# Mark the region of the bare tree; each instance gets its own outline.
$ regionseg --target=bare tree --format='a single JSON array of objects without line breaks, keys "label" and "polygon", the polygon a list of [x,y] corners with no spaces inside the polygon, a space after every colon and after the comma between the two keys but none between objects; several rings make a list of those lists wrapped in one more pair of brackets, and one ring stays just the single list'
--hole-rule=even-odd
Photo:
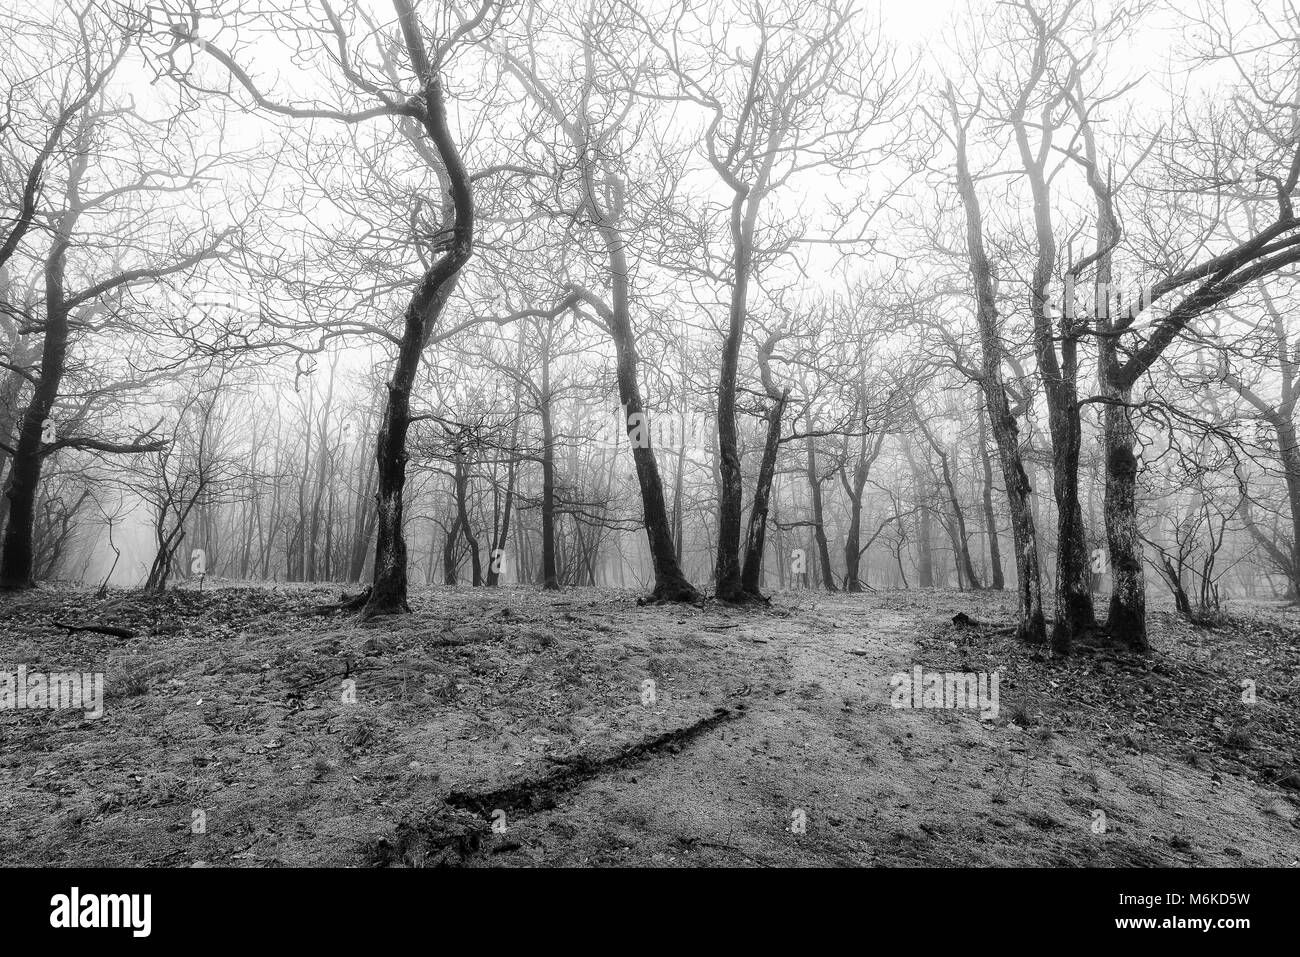
[{"label": "bare tree", "polygon": [[[200,264],[223,256],[231,230],[196,230],[198,236],[177,249],[159,206],[159,197],[198,187],[209,162],[197,157],[189,169],[164,161],[155,169],[144,120],[127,104],[112,100],[107,83],[141,26],[134,18],[121,27],[93,6],[76,13],[77,56],[64,63],[71,72],[61,89],[63,100],[46,143],[66,142],[58,151],[56,170],[49,150],[32,165],[43,188],[56,176],[60,188],[24,194],[16,203],[19,213],[5,240],[6,258],[20,252],[42,273],[43,294],[21,321],[37,338],[27,367],[7,364],[30,384],[31,393],[12,442],[1,440],[11,460],[7,481],[8,513],[0,559],[0,588],[23,588],[33,584],[33,528],[43,461],[62,448],[84,449],[107,453],[133,453],[161,449],[162,442],[145,433],[128,440],[60,431],[56,409],[75,339],[97,330],[91,316],[119,300],[129,288],[193,270]],[[25,225],[35,215],[49,222],[38,247]]]},{"label": "bare tree", "polygon": [[218,61],[262,110],[297,119],[329,119],[353,125],[379,117],[390,117],[437,177],[442,195],[439,204],[441,220],[434,246],[437,253],[411,292],[396,339],[397,351],[377,441],[377,530],[373,584],[364,612],[366,617],[407,611],[407,554],[403,512],[407,461],[406,442],[411,420],[411,393],[423,351],[450,298],[460,272],[472,256],[474,245],[474,210],[472,180],[448,122],[443,73],[456,53],[492,24],[496,3],[483,0],[467,15],[450,15],[442,36],[431,46],[411,0],[392,0],[397,22],[393,40],[405,61],[400,66],[414,83],[415,93],[403,90],[398,66],[383,46],[378,66],[356,62],[361,53],[351,48],[348,25],[361,15],[354,4],[347,4],[348,21],[325,2],[319,31],[343,77],[347,95],[369,98],[374,105],[356,109],[299,107],[270,100],[233,56],[197,34],[197,23],[173,25],[171,33],[178,45],[193,45]]},{"label": "bare tree", "polygon": [[[654,569],[655,583],[649,599],[656,602],[695,602],[701,597],[682,573],[668,517],[659,464],[643,424],[648,415],[642,394],[638,336],[633,323],[633,258],[636,254],[635,205],[646,186],[631,175],[626,157],[636,146],[641,133],[628,118],[646,101],[646,65],[630,42],[626,12],[617,3],[587,5],[572,24],[557,16],[548,22],[535,7],[529,11],[536,19],[516,44],[504,40],[493,47],[530,99],[561,132],[561,146],[544,159],[553,172],[558,209],[548,203],[550,216],[562,222],[564,232],[583,248],[591,248],[601,280],[596,289],[571,274],[560,303],[590,315],[610,337],[615,346],[618,398],[641,493],[644,523]],[[551,37],[579,35],[575,83],[567,90],[540,65],[539,45]]]},{"label": "bare tree", "polygon": [[[715,589],[720,600],[743,602],[762,598],[743,587],[740,548],[744,484],[739,448],[736,393],[741,351],[754,276],[804,241],[834,242],[839,237],[814,237],[793,226],[789,235],[761,237],[760,216],[776,194],[800,174],[816,168],[842,171],[867,168],[874,157],[868,134],[895,122],[898,97],[908,78],[893,69],[891,49],[877,37],[863,38],[853,4],[836,0],[806,0],[783,10],[759,4],[698,34],[707,37],[696,57],[682,54],[686,24],[701,16],[701,8],[690,0],[683,0],[658,23],[645,22],[643,35],[660,50],[678,85],[677,93],[704,110],[708,120],[702,144],[706,159],[732,198],[728,210],[729,252],[721,279],[725,283],[728,317],[723,336],[717,407],[720,485]],[[734,47],[736,33],[752,38],[752,52]]]},{"label": "bare tree", "polygon": [[966,136],[972,118],[960,116],[955,91],[950,83],[945,93],[952,126],[950,137],[955,150],[957,187],[965,212],[967,253],[974,292],[980,344],[980,367],[978,376],[999,456],[1010,510],[1017,571],[1018,636],[1022,641],[1037,644],[1048,641],[1042,605],[1042,589],[1037,536],[1030,498],[1030,484],[1023,462],[1018,428],[1003,377],[1005,353],[991,267],[985,245],[982,209],[970,169]]}]

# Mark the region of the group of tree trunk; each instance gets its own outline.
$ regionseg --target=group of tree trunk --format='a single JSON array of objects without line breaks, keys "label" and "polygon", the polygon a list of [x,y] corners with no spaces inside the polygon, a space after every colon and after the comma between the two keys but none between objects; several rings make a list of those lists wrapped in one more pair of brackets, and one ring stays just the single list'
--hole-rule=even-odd
[{"label": "group of tree trunk", "polygon": [[[737,6],[721,19],[685,0],[650,9],[622,0],[556,8],[482,0],[433,12],[399,0],[382,28],[363,3],[326,4],[298,24],[326,45],[322,100],[300,100],[263,86],[245,45],[210,39],[217,12],[157,20],[87,1],[52,41],[63,57],[49,73],[33,65],[10,99],[39,104],[41,133],[7,149],[4,171],[16,167],[0,235],[0,477],[0,588],[27,588],[59,559],[86,497],[42,505],[46,465],[57,453],[142,462],[154,549],[145,588],[160,592],[197,548],[197,569],[218,560],[266,575],[280,534],[286,578],[372,577],[364,616],[409,612],[409,479],[436,458],[449,490],[435,541],[449,585],[467,554],[473,585],[499,585],[503,556],[537,507],[541,587],[561,587],[560,530],[571,515],[576,565],[592,582],[618,479],[614,461],[581,491],[559,457],[577,441],[556,413],[579,355],[619,404],[618,455],[628,455],[653,578],[648,602],[700,602],[683,560],[688,443],[662,451],[650,439],[667,390],[685,407],[690,371],[684,356],[669,385],[663,300],[714,290],[700,307],[711,366],[693,384],[711,422],[712,592],[721,602],[762,603],[772,536],[806,529],[811,560],[805,574],[828,591],[866,589],[869,549],[890,542],[901,580],[910,536],[916,536],[918,584],[936,584],[930,539],[946,535],[959,588],[1005,588],[1014,565],[1018,637],[1061,654],[1092,638],[1147,651],[1142,429],[1157,419],[1214,437],[1229,430],[1153,389],[1181,348],[1255,289],[1251,355],[1220,337],[1209,343],[1224,360],[1209,381],[1227,387],[1272,436],[1263,460],[1281,476],[1285,509],[1266,529],[1249,478],[1226,513],[1194,490],[1199,553],[1182,525],[1156,566],[1183,607],[1189,575],[1199,602],[1219,605],[1214,566],[1231,519],[1300,594],[1300,351],[1273,283],[1300,261],[1300,222],[1291,205],[1300,176],[1300,144],[1266,45],[1243,51],[1211,11],[1203,14],[1206,62],[1264,56],[1215,140],[1195,146],[1159,127],[1139,141],[1102,134],[1127,84],[1110,79],[1108,52],[1137,15],[1126,7],[1101,14],[1084,0],[1015,0],[990,14],[998,63],[949,80],[912,116],[922,79],[864,36],[851,3],[823,0],[781,8]],[[205,200],[213,172],[240,157],[160,159],[145,112],[111,90],[134,50],[181,96],[173,124],[198,142],[197,102],[275,121],[334,156],[354,156],[355,195],[335,197],[357,224],[387,208],[410,234],[388,246],[391,221],[330,241],[354,254],[354,274],[322,255],[313,292],[281,264],[257,267],[298,293],[299,309],[258,316],[258,341],[230,326],[208,341],[170,316],[153,326],[136,297],[220,268],[235,276],[268,251],[248,221],[217,227]],[[365,339],[386,350],[370,436],[346,462],[330,429],[332,394],[303,436],[296,525],[288,492],[276,488],[269,529],[260,503],[229,490],[272,484],[260,448],[244,463],[225,437],[221,394],[233,370],[293,357],[296,383],[336,341]],[[879,247],[876,225],[920,168],[942,171],[957,200],[922,252],[965,273],[960,288],[919,296]],[[424,400],[433,355],[491,327],[513,329],[500,356],[485,347],[480,369],[514,381],[512,414],[470,422]],[[879,274],[841,294],[791,306],[785,278],[818,260],[808,250],[832,250]],[[1109,604],[1104,621],[1093,607],[1097,562],[1084,507],[1091,414],[1097,414]],[[980,397],[966,421],[973,474],[936,424],[933,395],[965,386]],[[899,181],[806,216],[810,188],[857,177]],[[114,339],[159,345],[120,377],[90,359]],[[164,415],[175,435],[140,417],[136,397],[197,381]],[[692,111],[700,131],[644,145],[664,104]],[[948,355],[920,361],[890,343],[927,327]],[[241,508],[242,558],[212,531],[217,507]],[[834,569],[828,513],[842,503],[843,516],[842,573]],[[180,226],[162,216],[165,196],[186,195],[195,212]],[[779,515],[787,478],[807,493],[797,519]],[[1050,474],[1050,520],[1030,484],[1035,460]],[[1154,264],[1160,273],[1121,296],[1115,277]],[[1025,201],[1007,213],[982,195],[992,181]],[[706,200],[673,194],[690,172],[709,180]],[[482,469],[491,470],[491,528],[481,523],[482,493]],[[1187,154],[1212,157],[1201,180],[1182,165]],[[391,323],[363,318],[375,301],[391,304]],[[522,473],[538,467],[541,493],[529,500]],[[1005,518],[1013,553],[1005,569],[998,524]],[[133,425],[105,431],[110,407]],[[1089,308],[1074,309],[1075,289],[1091,288]],[[1276,400],[1252,369],[1278,377]],[[516,110],[493,138],[490,116]],[[892,483],[878,481],[881,458],[892,462]],[[318,143],[318,123],[344,132]],[[1176,198],[1149,186],[1163,174]],[[1133,222],[1168,226],[1135,236]],[[115,249],[109,268],[90,251]],[[397,146],[410,160],[383,165]]]}]

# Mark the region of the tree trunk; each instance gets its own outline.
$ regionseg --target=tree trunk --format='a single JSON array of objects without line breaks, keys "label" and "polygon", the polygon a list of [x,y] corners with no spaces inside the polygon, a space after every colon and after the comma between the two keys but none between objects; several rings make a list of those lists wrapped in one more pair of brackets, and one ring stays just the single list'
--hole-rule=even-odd
[{"label": "tree trunk", "polygon": [[1288,572],[1289,585],[1288,589],[1293,597],[1300,598],[1300,441],[1294,421],[1295,399],[1284,398],[1282,407],[1269,416],[1277,438],[1277,453],[1286,489],[1291,522],[1292,539]]},{"label": "tree trunk", "polygon": [[560,590],[556,563],[555,530],[555,484],[554,439],[549,378],[549,339],[543,349],[542,366],[542,387],[540,401],[540,412],[543,435],[542,464],[543,482],[541,509],[542,558],[542,582],[544,590]]},{"label": "tree trunk", "polygon": [[471,563],[472,583],[473,587],[480,587],[483,582],[482,575],[480,549],[477,538],[473,533],[467,504],[470,463],[462,459],[457,462],[456,483],[456,500],[458,515],[458,523],[469,547]]},{"label": "tree trunk", "polygon": [[1185,617],[1190,619],[1192,615],[1192,609],[1182,581],[1181,568],[1175,569],[1167,557],[1161,555],[1161,562],[1169,585],[1175,599],[1176,611]]},{"label": "tree trunk", "polygon": [[760,590],[762,565],[771,489],[779,450],[782,417],[790,392],[786,388],[773,403],[769,411],[767,436],[749,519],[744,560],[741,577],[741,586],[750,597],[766,601]]},{"label": "tree trunk", "polygon": [[457,563],[455,551],[460,532],[460,515],[458,509],[451,526],[446,532],[443,547],[444,584],[448,586],[456,586],[458,582]]},{"label": "tree trunk", "polygon": [[[615,345],[618,391],[625,417],[624,428],[629,438],[643,506],[643,518],[651,555],[655,584],[649,600],[653,602],[697,602],[702,597],[685,577],[680,568],[668,518],[662,482],[654,451],[650,446],[639,384],[636,338],[630,319],[629,276],[625,242],[619,229],[606,220],[599,225],[609,259],[612,288],[612,307],[603,314]],[[621,187],[615,179],[611,184],[618,196],[617,203],[621,205]],[[634,434],[644,437],[645,442],[634,441]]]},{"label": "tree trunk", "polygon": [[[1063,332],[1058,335],[1048,314],[1051,298],[1048,290],[1055,268],[1055,244],[1049,225],[1039,221],[1039,255],[1029,302],[1035,322],[1035,349],[1047,407],[1052,449],[1053,494],[1057,507],[1057,530],[1055,614],[1052,632],[1052,650],[1067,655],[1077,638],[1096,629],[1091,590],[1089,555],[1078,490],[1078,477],[1082,427],[1078,404],[1076,342],[1073,336],[1073,316],[1062,315]],[[1032,177],[1036,215],[1044,216],[1050,200]],[[1060,356],[1055,341],[1060,338]]]},{"label": "tree trunk", "polygon": [[[44,458],[42,436],[45,421],[50,418],[65,370],[69,333],[69,310],[65,302],[64,275],[71,230],[78,214],[69,211],[56,219],[53,242],[45,263],[46,314],[42,337],[40,370],[27,408],[23,415],[10,467],[8,486],[9,511],[0,556],[0,589],[23,589],[33,586],[33,530],[35,519],[35,506]],[[80,153],[74,162],[72,192],[86,165],[85,153]]]},{"label": "tree trunk", "polygon": [[861,499],[850,494],[850,515],[844,548],[845,573],[844,586],[846,591],[852,593],[861,593],[862,587],[859,578],[859,572],[861,557],[860,543],[861,525]]},{"label": "tree trunk", "polygon": [[516,480],[517,462],[513,457],[507,465],[507,481],[500,528],[492,543],[492,550],[486,583],[490,588],[500,584],[500,572],[497,567],[504,562],[506,544],[509,540],[509,534]]},{"label": "tree trunk", "polygon": [[[451,219],[451,235],[448,246],[422,278],[405,311],[401,341],[393,373],[387,387],[387,400],[376,444],[377,482],[377,531],[372,590],[363,613],[365,617],[411,611],[408,604],[407,550],[404,532],[404,493],[407,461],[406,440],[410,422],[410,400],[421,353],[452,292],[459,272],[473,254],[474,207],[470,180],[448,128],[441,79],[435,75],[422,75],[424,108],[423,127],[435,146],[448,187],[443,219]],[[401,20],[404,33],[418,30],[408,9]],[[407,49],[422,48],[422,40],[408,35]]]},{"label": "tree trunk", "polygon": [[723,601],[743,602],[751,599],[742,586],[739,554],[743,501],[743,475],[740,463],[736,409],[736,382],[744,324],[747,311],[747,297],[753,250],[753,236],[759,205],[757,197],[750,198],[749,189],[738,189],[732,204],[730,224],[734,267],[727,332],[724,338],[718,388],[717,418],[720,478],[719,521],[715,562],[715,596]]},{"label": "tree trunk", "polygon": [[350,582],[360,582],[365,571],[366,557],[377,520],[376,504],[374,490],[376,473],[367,467],[364,471],[365,478],[356,498],[348,577]]},{"label": "tree trunk", "polygon": [[923,475],[916,461],[909,441],[905,441],[904,450],[913,479],[915,501],[920,505],[917,521],[917,560],[918,588],[934,588],[935,582],[932,543],[932,512],[926,503],[929,497],[926,491]]},{"label": "tree trunk", "polygon": [[1051,212],[1051,193],[1043,155],[1035,155],[1029,140],[1028,128],[1021,111],[1011,120],[1032,195],[1037,251],[1028,304],[1032,316],[1034,348],[1047,407],[1052,449],[1053,492],[1057,507],[1057,533],[1055,611],[1052,641],[1053,651],[1068,655],[1075,639],[1096,629],[1091,590],[1090,565],[1078,491],[1078,473],[1082,429],[1077,386],[1077,334],[1069,289],[1059,331],[1052,321],[1050,285],[1054,281],[1057,255]]},{"label": "tree trunk", "polygon": [[844,468],[840,469],[841,482],[849,498],[850,517],[844,550],[845,568],[844,590],[853,593],[862,592],[859,574],[861,559],[861,522],[863,491],[872,466],[880,450],[884,435],[877,435],[869,454],[866,435],[859,438],[858,454],[854,464],[853,475],[851,481]]},{"label": "tree trunk", "polygon": [[[810,489],[813,517],[813,532],[818,554],[823,584],[828,593],[837,591],[832,570],[824,521],[824,506],[822,490],[816,455],[815,441],[809,434],[806,440],[807,456],[807,475]],[[805,409],[805,432],[811,432],[811,424],[808,411]]]},{"label": "tree trunk", "polygon": [[983,506],[991,569],[991,590],[1004,591],[1005,583],[993,499],[993,478],[991,458],[988,451],[986,421],[982,404],[978,413],[979,428],[978,432],[979,450],[983,473]]},{"label": "tree trunk", "polygon": [[[0,379],[0,438],[7,441],[14,433],[15,427],[21,422],[18,405],[25,378],[16,371],[7,370]],[[4,529],[7,519],[10,500],[8,494],[10,485],[7,467],[9,456],[0,449],[0,533]],[[16,367],[24,367],[30,359],[26,346],[16,327],[8,345],[9,363]]]},{"label": "tree trunk", "polygon": [[[1018,639],[1033,644],[1046,643],[1046,630],[1042,607],[1038,546],[1030,499],[1031,487],[1023,466],[1016,423],[1012,414],[1002,375],[1003,349],[992,276],[982,234],[982,215],[967,161],[965,131],[958,121],[956,141],[958,187],[966,214],[968,256],[976,298],[976,314],[981,346],[981,385],[1001,463],[1008,500],[1017,565]],[[956,109],[950,88],[949,101],[955,119]]]},{"label": "tree trunk", "polygon": [[969,545],[969,539],[964,516],[950,470],[947,452],[935,444],[934,446],[940,457],[941,473],[953,516],[954,525],[952,538],[955,550],[959,576],[964,577],[966,586],[974,590],[979,590],[981,586],[973,567]]},{"label": "tree trunk", "polygon": [[1048,414],[1053,421],[1053,489],[1058,511],[1056,609],[1052,638],[1053,651],[1068,655],[1076,638],[1096,630],[1090,575],[1090,559],[1078,488],[1078,478],[1081,436],[1081,425],[1077,401],[1077,390],[1072,383],[1059,389],[1062,394],[1057,411]]},{"label": "tree trunk", "polygon": [[686,445],[685,424],[683,420],[683,426],[680,446],[678,450],[675,469],[671,527],[673,539],[675,543],[675,557],[679,567],[682,563],[684,534],[684,478],[687,449]]},{"label": "tree trunk", "polygon": [[1136,483],[1138,464],[1133,450],[1136,438],[1127,406],[1128,393],[1119,391],[1107,370],[1114,362],[1113,350],[1107,350],[1107,340],[1102,339],[1102,392],[1109,400],[1104,409],[1103,439],[1105,460],[1105,486],[1104,509],[1112,584],[1108,615],[1107,632],[1110,640],[1135,651],[1144,652],[1149,649],[1145,619],[1145,579],[1143,565],[1143,547],[1138,533]]},{"label": "tree trunk", "polygon": [[[1105,482],[1103,508],[1112,585],[1106,632],[1107,640],[1137,652],[1149,651],[1145,615],[1145,580],[1142,543],[1138,530],[1136,482],[1138,462],[1134,451],[1137,441],[1130,414],[1131,385],[1122,380],[1123,363],[1119,350],[1118,327],[1124,322],[1123,317],[1111,315],[1109,286],[1112,278],[1110,248],[1119,234],[1110,194],[1093,176],[1098,215],[1097,244],[1098,249],[1097,290],[1105,290],[1105,306],[1097,317],[1099,391],[1106,401],[1103,410],[1103,447]],[[1089,126],[1085,125],[1084,149],[1095,169],[1098,158]]]}]

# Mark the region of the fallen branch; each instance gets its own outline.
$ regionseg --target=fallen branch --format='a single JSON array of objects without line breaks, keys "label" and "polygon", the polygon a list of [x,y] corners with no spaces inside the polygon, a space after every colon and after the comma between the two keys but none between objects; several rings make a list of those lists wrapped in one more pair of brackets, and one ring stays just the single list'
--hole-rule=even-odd
[{"label": "fallen branch", "polygon": [[76,632],[90,632],[103,634],[123,639],[131,639],[137,637],[137,633],[131,630],[108,625],[93,623],[81,625],[73,625],[56,620],[51,623],[57,627],[66,629],[70,635]]},{"label": "fallen branch", "polygon": [[642,740],[604,757],[594,758],[586,755],[555,757],[548,759],[561,766],[556,771],[532,780],[521,782],[486,792],[467,792],[453,791],[446,796],[445,803],[451,807],[476,813],[488,818],[494,810],[501,809],[512,815],[554,806],[556,795],[572,789],[585,781],[605,772],[619,769],[664,749],[679,750],[681,746],[721,723],[738,717],[742,711],[718,707],[713,714],[683,727]]},{"label": "fallen branch", "polygon": [[1009,635],[1014,633],[1015,629],[1010,626],[998,626],[972,618],[963,611],[953,616],[952,621],[953,625],[959,628],[979,630],[986,635]]},{"label": "fallen branch", "polygon": [[495,852],[493,847],[484,848],[484,840],[489,834],[488,821],[497,808],[515,815],[554,807],[557,796],[606,771],[617,770],[664,749],[674,751],[710,729],[743,713],[743,704],[734,709],[718,707],[714,713],[684,727],[637,742],[599,759],[583,755],[550,758],[560,768],[536,779],[484,792],[451,792],[439,805],[405,816],[391,836],[370,842],[363,849],[363,860],[374,866],[446,867],[463,865],[469,858]]}]

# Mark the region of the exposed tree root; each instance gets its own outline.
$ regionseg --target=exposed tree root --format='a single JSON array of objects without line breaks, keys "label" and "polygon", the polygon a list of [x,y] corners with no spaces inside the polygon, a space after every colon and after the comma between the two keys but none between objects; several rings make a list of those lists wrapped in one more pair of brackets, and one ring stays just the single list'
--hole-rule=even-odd
[{"label": "exposed tree root", "polygon": [[1112,658],[1117,660],[1143,656],[1149,649],[1136,648],[1122,638],[1114,635],[1103,627],[1095,627],[1080,635],[1072,649],[1073,654],[1095,655]]},{"label": "exposed tree root", "polygon": [[608,756],[597,758],[582,756],[550,759],[561,766],[554,771],[534,780],[521,782],[487,792],[452,792],[444,799],[448,805],[488,817],[496,808],[517,814],[553,807],[556,796],[574,788],[585,781],[604,773],[625,767],[662,750],[681,746],[721,723],[738,717],[743,711],[720,707],[713,714],[691,724],[627,746]]},{"label": "exposed tree root", "polygon": [[560,795],[601,774],[629,766],[663,750],[674,751],[714,727],[743,713],[743,705],[735,709],[719,707],[714,713],[687,726],[637,742],[604,757],[577,756],[550,759],[560,767],[541,777],[485,792],[450,792],[441,806],[408,817],[399,824],[392,837],[372,841],[363,848],[363,859],[372,866],[448,867],[461,865],[472,855],[505,849],[484,847],[484,838],[489,835],[491,814],[499,809],[512,817],[552,808]]},{"label": "exposed tree root", "polygon": [[736,589],[725,594],[718,593],[714,595],[714,600],[724,605],[738,607],[769,605],[771,600],[758,594]]},{"label": "exposed tree root", "polygon": [[314,606],[307,614],[318,615],[327,615],[342,611],[357,611],[364,607],[369,600],[372,590],[370,585],[356,595],[350,596],[345,592],[341,593],[339,602]]},{"label": "exposed tree root", "polygon": [[1021,620],[1014,629],[1018,641],[1030,647],[1046,647],[1048,643],[1046,625],[1041,615],[1034,615],[1028,620]]},{"label": "exposed tree root", "polygon": [[66,629],[70,635],[76,632],[90,632],[103,634],[123,639],[131,639],[137,637],[137,633],[131,630],[114,626],[94,623],[82,625],[72,625],[56,620],[51,623],[57,627]]},{"label": "exposed tree root", "polygon": [[688,582],[683,579],[658,583],[652,593],[648,596],[638,599],[637,604],[642,606],[649,605],[684,604],[702,604],[705,600],[703,595],[699,592]]},{"label": "exposed tree root", "polygon": [[746,602],[746,593],[740,586],[738,582],[728,585],[721,585],[715,589],[713,597],[716,601],[734,604],[742,604]]},{"label": "exposed tree root", "polygon": [[411,614],[412,611],[408,603],[404,602],[387,602],[377,603],[367,602],[361,612],[360,619],[365,622],[381,616]]}]

